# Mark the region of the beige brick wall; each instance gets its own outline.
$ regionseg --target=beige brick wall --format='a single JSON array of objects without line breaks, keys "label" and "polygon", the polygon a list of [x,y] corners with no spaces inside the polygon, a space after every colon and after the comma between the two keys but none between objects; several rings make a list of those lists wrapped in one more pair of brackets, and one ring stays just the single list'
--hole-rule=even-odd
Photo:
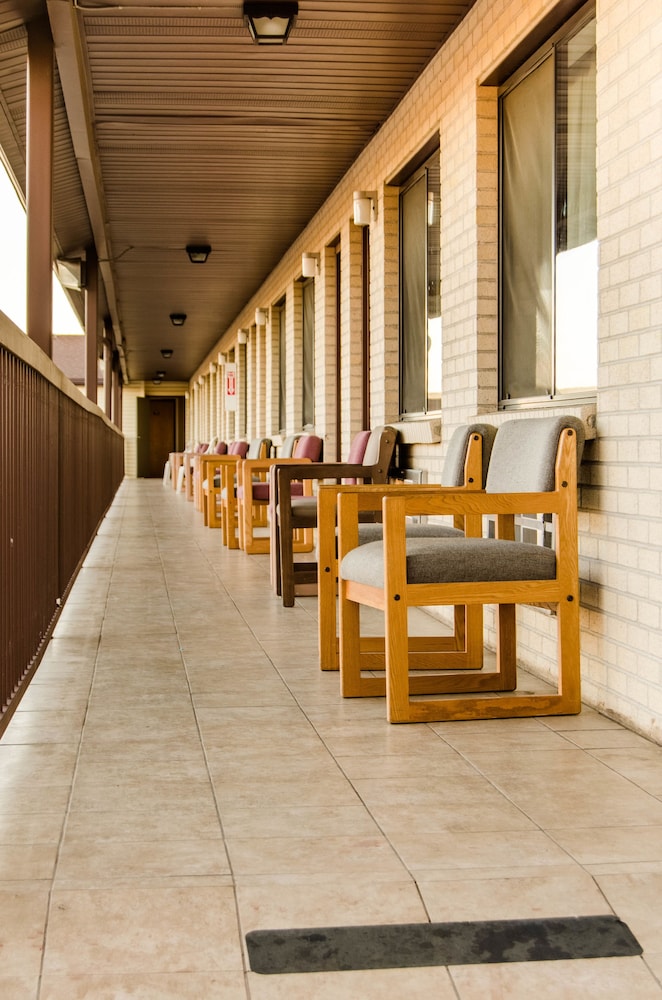
[{"label": "beige brick wall", "polygon": [[[658,0],[599,0],[597,7],[597,94],[598,232],[600,244],[599,372],[595,406],[597,440],[589,442],[582,471],[580,527],[580,566],[582,582],[582,671],[585,700],[658,740],[662,738],[661,575],[662,499],[662,237],[662,103],[659,53],[662,45],[662,13]],[[377,217],[370,230],[371,422],[398,419],[398,191],[391,182],[432,136],[440,135],[443,351],[442,445],[411,445],[407,459],[428,469],[432,480],[439,475],[447,439],[457,424],[481,414],[498,422],[504,415],[497,413],[498,221],[497,93],[484,83],[547,15],[562,26],[561,5],[549,0],[479,0],[361,155],[237,321],[245,326],[256,305],[287,295],[288,427],[296,430],[300,412],[300,382],[297,378],[301,334],[297,296],[301,251],[321,253],[322,275],[316,282],[318,433],[328,437],[334,432],[332,337],[335,286],[330,277],[329,256],[336,240],[341,239],[341,366],[343,441],[357,420],[356,340],[361,318],[356,297],[361,278],[350,205],[354,188],[378,192]],[[538,611],[523,615],[524,656],[541,675],[552,669],[553,620]],[[236,332],[229,329],[214,350],[228,348]]]}]

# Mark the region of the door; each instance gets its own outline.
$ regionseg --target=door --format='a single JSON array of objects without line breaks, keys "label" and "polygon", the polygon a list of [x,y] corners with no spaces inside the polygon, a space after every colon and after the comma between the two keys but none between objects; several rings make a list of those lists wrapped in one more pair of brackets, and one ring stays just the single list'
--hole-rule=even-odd
[{"label": "door", "polygon": [[138,409],[137,476],[144,478],[159,478],[163,475],[164,467],[170,452],[175,450],[176,429],[175,412],[175,400],[156,397],[146,397],[137,399]]}]

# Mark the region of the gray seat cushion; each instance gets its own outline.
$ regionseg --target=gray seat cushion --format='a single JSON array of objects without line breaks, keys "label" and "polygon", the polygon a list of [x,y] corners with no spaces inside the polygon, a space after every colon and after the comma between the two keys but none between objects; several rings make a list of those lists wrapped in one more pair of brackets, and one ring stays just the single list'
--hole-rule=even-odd
[{"label": "gray seat cushion", "polygon": [[[554,579],[556,571],[555,551],[533,544],[485,538],[407,538],[407,579],[409,584],[518,580],[535,580]],[[384,547],[380,540],[354,548],[342,559],[341,576],[345,579],[375,587],[384,588]]]}]

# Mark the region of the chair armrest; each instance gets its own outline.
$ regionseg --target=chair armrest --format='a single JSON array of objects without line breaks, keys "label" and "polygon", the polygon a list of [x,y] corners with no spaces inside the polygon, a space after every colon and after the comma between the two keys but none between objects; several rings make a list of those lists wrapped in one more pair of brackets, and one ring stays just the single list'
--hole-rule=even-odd
[{"label": "chair armrest", "polygon": [[[403,497],[405,516],[416,515],[466,515],[542,513],[558,513],[565,505],[566,496],[556,491],[516,493],[486,493],[482,491],[463,491],[451,490],[447,492]],[[390,497],[384,497],[382,506],[383,512],[390,501]]]},{"label": "chair armrest", "polygon": [[274,458],[266,459],[247,459],[243,460],[240,471],[241,477],[241,482],[244,492],[244,496],[250,496],[252,492],[253,474],[269,473],[274,466],[285,464],[294,464],[298,466],[302,463],[307,464],[311,464],[309,459],[296,458],[297,459]]},{"label": "chair armrest", "polygon": [[326,462],[318,463],[309,462],[307,466],[302,465],[297,470],[297,465],[301,460],[297,459],[295,463],[279,470],[279,479],[283,482],[304,479],[318,480],[325,479],[339,479],[351,477],[369,477],[371,473],[369,467],[354,463],[330,463]]}]

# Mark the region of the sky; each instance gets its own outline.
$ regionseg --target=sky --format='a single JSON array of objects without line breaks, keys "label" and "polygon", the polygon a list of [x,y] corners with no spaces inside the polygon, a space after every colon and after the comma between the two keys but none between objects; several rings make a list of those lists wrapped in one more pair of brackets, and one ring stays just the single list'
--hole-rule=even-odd
[{"label": "sky", "polygon": [[[25,211],[0,158],[0,308],[21,330],[25,331],[26,321],[26,222]],[[53,334],[84,334],[79,321],[55,276],[53,282]]]}]

